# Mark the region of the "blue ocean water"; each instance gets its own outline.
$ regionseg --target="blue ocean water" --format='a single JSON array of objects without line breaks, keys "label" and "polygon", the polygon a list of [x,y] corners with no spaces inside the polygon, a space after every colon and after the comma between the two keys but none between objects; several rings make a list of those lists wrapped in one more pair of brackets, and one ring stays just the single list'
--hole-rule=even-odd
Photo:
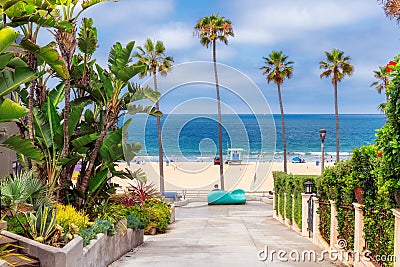
[{"label": "blue ocean water", "polygon": [[[165,158],[170,159],[188,160],[193,161],[210,159],[217,153],[218,141],[218,124],[216,115],[197,115],[165,114],[161,119],[164,154]],[[254,159],[264,158],[270,160],[281,160],[283,147],[281,129],[281,115],[257,115],[243,114],[241,115],[222,115],[223,133],[223,144],[224,154],[229,147],[243,148],[245,152],[245,158]],[[330,114],[314,114],[310,115],[298,114],[287,114],[285,118],[287,141],[287,150],[290,158],[299,155],[303,156],[307,160],[314,160],[317,155],[319,156],[321,144],[319,134],[319,129],[326,129],[325,149],[327,156],[334,155],[336,150],[335,123],[335,116]],[[342,158],[347,158],[354,147],[358,147],[374,143],[376,130],[382,127],[385,123],[385,116],[380,114],[368,115],[340,115],[339,120],[341,151]],[[128,129],[128,141],[140,142],[143,146],[140,155],[155,159],[158,154],[157,131],[156,117],[141,115],[134,115],[132,123]]]}]

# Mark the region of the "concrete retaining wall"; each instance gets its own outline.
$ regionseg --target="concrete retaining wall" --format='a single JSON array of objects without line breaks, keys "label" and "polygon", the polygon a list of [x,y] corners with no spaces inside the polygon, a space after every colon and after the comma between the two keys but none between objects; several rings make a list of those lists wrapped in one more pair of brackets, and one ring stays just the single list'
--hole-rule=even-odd
[{"label": "concrete retaining wall", "polygon": [[110,236],[99,234],[97,240],[91,240],[90,244],[83,248],[83,239],[80,237],[75,238],[68,243],[65,247],[61,248],[52,247],[18,235],[7,231],[2,231],[1,234],[8,237],[19,241],[19,245],[23,247],[23,252],[39,259],[41,267],[70,267],[74,266],[91,267],[106,266],[116,260],[129,251],[143,243],[144,237],[144,231],[140,230],[124,229],[122,232],[117,230],[115,236]]},{"label": "concrete retaining wall", "polygon": [[143,243],[143,230],[139,230],[133,231],[132,229],[128,229],[122,233],[117,230],[115,236],[109,236],[102,234],[98,234],[98,238],[95,240],[91,240],[90,244],[83,249],[84,264],[80,266],[91,267],[106,266],[110,264],[121,257],[132,249],[138,246]]},{"label": "concrete retaining wall", "polygon": [[2,231],[1,234],[8,237],[19,241],[19,245],[23,247],[22,252],[34,257],[38,258],[42,267],[61,267],[78,266],[82,266],[83,255],[82,251],[83,247],[83,239],[80,237],[75,238],[69,242],[66,246],[62,248],[58,248],[50,246],[40,243],[28,238],[21,236],[15,234],[7,231]]}]

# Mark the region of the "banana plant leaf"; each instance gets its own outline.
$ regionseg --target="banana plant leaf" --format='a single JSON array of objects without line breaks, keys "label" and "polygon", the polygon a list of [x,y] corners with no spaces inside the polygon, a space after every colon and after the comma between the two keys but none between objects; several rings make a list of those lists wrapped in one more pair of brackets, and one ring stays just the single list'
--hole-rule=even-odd
[{"label": "banana plant leaf", "polygon": [[93,20],[90,18],[83,18],[82,21],[82,26],[80,31],[78,35],[78,47],[82,53],[90,55],[92,55],[95,51],[96,50],[98,41],[97,36],[97,30],[93,25]]},{"label": "banana plant leaf", "polygon": [[94,133],[92,134],[91,134],[79,137],[71,141],[72,144],[75,149],[79,149],[86,146],[91,143],[98,139],[99,134],[98,133]]},{"label": "banana plant leaf", "polygon": [[25,38],[23,38],[20,44],[21,47],[33,53],[39,58],[45,61],[62,79],[66,79],[69,78],[69,73],[64,61],[55,48],[51,44],[44,46],[40,47],[40,46]]},{"label": "banana plant leaf", "polygon": [[37,73],[32,70],[32,69],[25,67],[16,67],[14,71],[6,69],[1,72],[0,73],[0,97],[3,97],[7,95],[18,88],[21,85],[29,82],[44,74],[43,72]]},{"label": "banana plant leaf", "polygon": [[8,27],[6,27],[0,30],[0,54],[4,52],[16,39],[19,35],[19,33],[15,32],[12,28]]},{"label": "banana plant leaf", "polygon": [[3,122],[16,121],[20,118],[25,117],[28,113],[28,109],[11,100],[7,98],[1,103],[0,104],[0,123]]},{"label": "banana plant leaf", "polygon": [[29,139],[22,139],[21,136],[11,136],[6,140],[2,143],[0,143],[0,146],[8,148],[33,160],[37,162],[41,162],[43,158],[43,156],[40,151],[35,147],[33,145]]},{"label": "banana plant leaf", "polygon": [[55,145],[54,140],[54,135],[52,135],[50,128],[49,122],[45,115],[36,108],[34,108],[33,111],[33,118],[35,133],[35,138],[38,142],[42,149],[47,150],[53,147],[54,146],[60,147],[62,145],[56,143]]},{"label": "banana plant leaf", "polygon": [[97,173],[91,178],[89,182],[87,191],[88,195],[92,195],[102,184],[108,180],[108,176],[107,178],[108,173],[108,169],[103,169]]},{"label": "banana plant leaf", "polygon": [[160,92],[156,91],[152,89],[148,86],[138,89],[133,86],[133,85],[129,83],[128,86],[128,91],[133,94],[133,95],[130,101],[132,102],[141,100],[146,99],[146,98],[155,103],[156,102],[158,101],[161,95]]},{"label": "banana plant leaf", "polygon": [[138,169],[134,171],[132,171],[127,168],[123,171],[117,171],[113,168],[111,168],[112,175],[123,179],[136,180],[138,180],[142,182],[146,182],[147,178],[146,175],[142,169]]},{"label": "banana plant leaf", "polygon": [[153,116],[160,117],[163,115],[161,111],[158,110],[154,107],[150,106],[146,106],[130,104],[128,105],[127,106],[127,112],[128,114],[133,115],[140,113],[146,113]]},{"label": "banana plant leaf", "polygon": [[122,158],[123,156],[123,151],[121,141],[122,143],[122,129],[118,129],[118,130],[108,133],[104,139],[101,146],[99,150],[99,152],[103,160],[108,165]]},{"label": "banana plant leaf", "polygon": [[58,106],[64,99],[65,89],[65,85],[63,82],[59,84],[52,90],[51,90],[48,96],[52,101],[54,105],[54,106]]}]

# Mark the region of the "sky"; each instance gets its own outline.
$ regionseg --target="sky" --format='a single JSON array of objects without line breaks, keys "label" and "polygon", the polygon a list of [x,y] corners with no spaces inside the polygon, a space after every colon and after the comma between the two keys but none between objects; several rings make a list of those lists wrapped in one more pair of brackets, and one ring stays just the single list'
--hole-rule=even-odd
[{"label": "sky", "polygon": [[[229,39],[228,45],[220,43],[217,46],[217,59],[219,66],[221,80],[238,80],[235,84],[239,89],[221,86],[221,98],[223,103],[236,113],[247,113],[253,110],[280,113],[276,84],[268,83],[259,68],[264,65],[263,57],[269,55],[273,50],[282,51],[294,64],[293,77],[282,84],[282,95],[285,113],[334,114],[333,86],[330,79],[320,79],[319,62],[325,59],[325,51],[330,51],[334,48],[342,50],[350,57],[355,70],[353,76],[343,80],[338,87],[340,113],[364,114],[379,113],[377,106],[386,99],[384,95],[380,95],[370,85],[375,79],[372,72],[380,66],[385,65],[399,53],[400,45],[400,29],[396,22],[385,17],[382,7],[374,0],[236,0],[140,0],[121,0],[117,2],[100,3],[84,12],[82,17],[92,17],[98,30],[99,46],[95,55],[102,66],[106,65],[109,49],[117,41],[125,44],[130,41],[135,40],[137,45],[142,45],[146,38],[163,41],[166,48],[166,55],[174,57],[174,64],[180,69],[193,65],[187,62],[212,61],[212,50],[203,47],[193,33],[193,27],[200,18],[216,13],[231,20],[235,37]],[[174,80],[172,88],[159,88],[163,93],[160,103],[163,113],[172,113],[180,104],[190,102],[190,112],[216,111],[215,101],[203,101],[208,98],[215,99],[215,87],[210,84],[199,82],[197,74],[209,69],[201,64],[200,70],[184,74],[195,82],[185,85],[180,84]],[[224,71],[230,72],[231,68],[236,70],[235,74],[225,75]],[[261,99],[258,90],[265,96],[265,101]],[[160,85],[171,85],[169,80]],[[242,96],[245,92],[252,96]],[[245,99],[254,96],[249,102]],[[168,79],[174,79],[172,73]],[[136,82],[145,83],[144,79]]]}]

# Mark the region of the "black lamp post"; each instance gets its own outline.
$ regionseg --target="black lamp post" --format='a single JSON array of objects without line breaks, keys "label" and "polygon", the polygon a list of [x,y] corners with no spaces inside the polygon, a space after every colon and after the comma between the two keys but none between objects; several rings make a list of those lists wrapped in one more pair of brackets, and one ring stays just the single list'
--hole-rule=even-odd
[{"label": "black lamp post", "polygon": [[324,129],[320,129],[319,131],[321,142],[321,155],[322,153],[321,162],[321,175],[323,174],[324,170],[324,159],[325,161],[324,152],[324,142],[326,135],[327,131]]},{"label": "black lamp post", "polygon": [[305,187],[305,193],[308,194],[312,194],[312,189],[313,183],[311,181],[307,181],[304,183]]}]

